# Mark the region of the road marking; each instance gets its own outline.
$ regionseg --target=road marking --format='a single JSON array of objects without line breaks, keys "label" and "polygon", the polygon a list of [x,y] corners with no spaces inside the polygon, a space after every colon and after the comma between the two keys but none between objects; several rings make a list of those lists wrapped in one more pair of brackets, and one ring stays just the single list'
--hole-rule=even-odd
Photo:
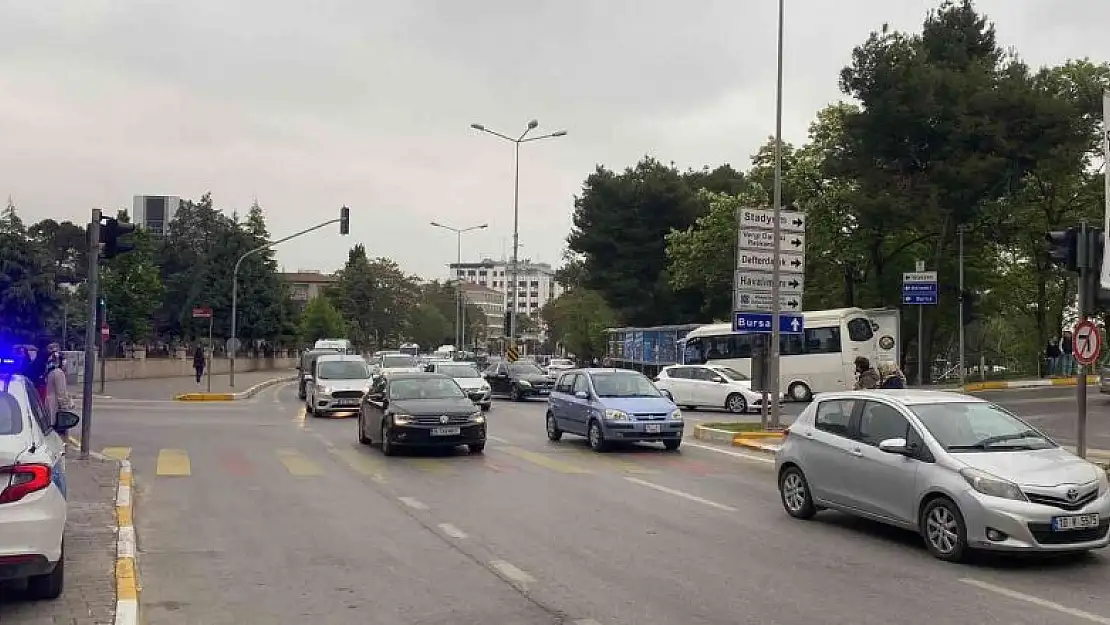
[{"label": "road marking", "polygon": [[1110,618],[1097,615],[1037,597],[975,579],[969,578],[964,578],[959,580],[966,584],[1013,599],[1022,601],[1084,620],[1102,625],[1110,625]]},{"label": "road marking", "polygon": [[501,451],[543,467],[565,474],[589,474],[593,472],[572,464],[551,459],[545,455],[524,450],[516,447],[509,446],[502,448]]},{"label": "road marking", "polygon": [[624,477],[628,481],[669,494],[719,509],[733,512],[737,511],[737,508],[702,498],[692,494],[653,483],[633,477]]},{"label": "road marking", "polygon": [[415,510],[429,510],[428,506],[414,498],[408,497],[398,497],[398,500],[402,502],[405,505]]},{"label": "road marking", "polygon": [[341,449],[329,448],[331,452],[358,473],[367,477],[378,483],[383,483],[386,481],[382,472],[384,467],[378,462],[364,454],[352,449]]},{"label": "road marking", "polygon": [[290,474],[299,477],[310,477],[322,475],[323,471],[321,468],[298,451],[294,449],[283,448],[276,451],[279,461],[283,464]]},{"label": "road marking", "polygon": [[601,623],[593,619],[580,619],[572,622],[572,625],[601,625]]},{"label": "road marking", "polygon": [[130,457],[131,451],[131,447],[107,447],[102,450],[102,454],[111,458],[118,460],[126,460]]},{"label": "road marking", "polygon": [[515,585],[526,588],[527,585],[536,581],[532,576],[508,562],[501,560],[494,560],[488,564],[503,578]]},{"label": "road marking", "polygon": [[447,536],[457,539],[466,539],[467,535],[466,533],[449,523],[443,523],[438,526]]},{"label": "road marking", "polygon": [[574,454],[580,457],[584,462],[591,463],[596,463],[618,472],[630,474],[646,475],[659,474],[658,470],[650,469],[643,466],[636,462],[609,455],[600,455],[595,452],[588,450],[575,450]]},{"label": "road marking", "polygon": [[163,449],[159,451],[156,468],[156,476],[172,477],[191,476],[191,464],[188,454],[185,450],[175,449]]},{"label": "road marking", "polygon": [[693,447],[731,456],[742,459],[767,464],[774,464],[774,458],[757,456],[755,455],[739,452],[708,445],[686,441],[681,444],[685,447]]},{"label": "road marking", "polygon": [[439,475],[443,475],[450,474],[454,472],[452,468],[448,466],[442,461],[426,458],[408,458],[402,463],[410,465],[421,471]]},{"label": "road marking", "polygon": [[498,437],[487,435],[487,439],[500,444],[507,445],[512,444],[508,440]]},{"label": "road marking", "polygon": [[306,411],[305,407],[302,403],[298,409],[298,410],[293,419],[294,423],[303,428],[305,427]]}]

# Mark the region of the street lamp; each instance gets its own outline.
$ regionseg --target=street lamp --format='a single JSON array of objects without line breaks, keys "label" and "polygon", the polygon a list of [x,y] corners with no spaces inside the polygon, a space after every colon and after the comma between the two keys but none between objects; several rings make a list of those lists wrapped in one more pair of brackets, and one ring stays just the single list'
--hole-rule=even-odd
[{"label": "street lamp", "polygon": [[518,276],[519,220],[519,182],[520,160],[520,145],[523,143],[565,136],[567,132],[562,130],[542,135],[527,137],[528,133],[538,127],[539,122],[534,119],[529,121],[525,130],[519,137],[515,138],[499,132],[491,130],[481,124],[475,123],[470,125],[474,130],[488,134],[513,143],[515,152],[514,169],[513,243],[510,289],[506,289],[506,302],[510,307],[510,326],[508,330],[508,345],[515,345],[517,308],[516,299]]},{"label": "street lamp", "polygon": [[[456,325],[455,332],[455,336],[457,349],[464,350],[465,338],[465,329],[463,320],[465,307],[462,296],[463,284],[463,279],[456,276],[452,276],[457,278],[455,321]],[[456,267],[461,264],[461,237],[463,233],[488,228],[488,224],[483,224],[465,228],[456,228],[432,221],[430,225],[456,233],[457,243],[457,260]]]}]

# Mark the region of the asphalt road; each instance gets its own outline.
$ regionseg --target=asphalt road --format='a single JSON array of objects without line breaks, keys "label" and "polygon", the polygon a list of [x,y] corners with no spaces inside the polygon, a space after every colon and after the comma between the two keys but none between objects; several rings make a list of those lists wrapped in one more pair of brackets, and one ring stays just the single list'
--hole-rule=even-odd
[{"label": "asphalt road", "polygon": [[[1110,624],[1104,581],[1110,577],[1110,552],[1043,561],[985,557],[970,565],[948,565],[932,559],[914,535],[827,512],[809,523],[792,520],[780,509],[769,459],[687,441],[676,454],[646,445],[599,455],[573,436],[551,444],[543,432],[544,403],[496,403],[489,415],[491,441],[482,457],[456,453],[391,457],[357,443],[354,420],[306,418],[289,384],[244,402],[200,405],[138,400],[99,401],[93,448],[132,459],[135,478],[142,608],[146,624],[205,623],[511,624],[648,625],[758,623],[762,625],[961,624]],[[694,413],[689,418],[713,420],[728,414]]]}]

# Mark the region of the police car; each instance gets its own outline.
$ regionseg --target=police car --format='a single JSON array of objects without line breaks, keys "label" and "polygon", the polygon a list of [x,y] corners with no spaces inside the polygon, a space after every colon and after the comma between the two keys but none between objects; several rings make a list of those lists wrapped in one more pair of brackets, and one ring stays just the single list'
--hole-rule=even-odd
[{"label": "police car", "polygon": [[79,415],[61,410],[53,420],[48,416],[32,383],[21,374],[12,372],[13,360],[0,359],[0,582],[16,579],[27,579],[27,594],[33,599],[54,599],[62,594],[64,579],[64,532],[67,518],[65,448],[65,432],[78,424]]}]

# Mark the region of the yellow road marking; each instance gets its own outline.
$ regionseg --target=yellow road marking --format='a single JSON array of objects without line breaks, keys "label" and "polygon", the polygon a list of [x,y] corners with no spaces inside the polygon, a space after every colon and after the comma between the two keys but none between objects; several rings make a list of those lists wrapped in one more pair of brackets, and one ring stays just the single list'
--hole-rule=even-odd
[{"label": "yellow road marking", "polygon": [[548,455],[531,452],[512,446],[506,446],[500,449],[504,452],[537,465],[560,473],[569,474],[589,474],[593,471],[572,464],[552,459]]},{"label": "yellow road marking", "polygon": [[305,427],[306,411],[304,404],[301,404],[298,409],[298,410],[293,419],[294,423],[301,427]]},{"label": "yellow road marking", "polygon": [[163,449],[159,451],[156,473],[159,476],[187,476],[191,475],[191,465],[189,457],[185,450],[173,449]]},{"label": "yellow road marking", "polygon": [[134,559],[130,558],[119,558],[116,563],[117,598],[121,600],[136,600],[138,595],[136,580]]},{"label": "yellow road marking", "polygon": [[279,460],[293,476],[303,477],[318,476],[323,474],[322,469],[317,465],[295,449],[284,448],[276,450]]},{"label": "yellow road marking", "polygon": [[111,458],[118,460],[126,460],[130,457],[131,451],[131,447],[107,447],[102,450],[102,454]]},{"label": "yellow road marking", "polygon": [[419,458],[404,459],[407,460],[403,463],[410,465],[421,471],[441,475],[450,474],[454,472],[452,468],[446,465],[443,459]]},{"label": "yellow road marking", "polygon": [[658,471],[644,467],[637,463],[611,456],[600,455],[592,451],[582,451],[578,453],[582,456],[591,458],[586,462],[595,462],[614,470],[628,474],[645,475],[657,474]]},{"label": "yellow road marking", "polygon": [[385,478],[383,472],[384,467],[379,462],[364,454],[352,449],[333,449],[333,453],[356,472],[362,475],[366,476],[379,483],[385,483]]},{"label": "yellow road marking", "polygon": [[129,506],[117,506],[116,510],[117,512],[117,519],[118,525],[124,527],[133,526],[133,519],[132,508]]}]

